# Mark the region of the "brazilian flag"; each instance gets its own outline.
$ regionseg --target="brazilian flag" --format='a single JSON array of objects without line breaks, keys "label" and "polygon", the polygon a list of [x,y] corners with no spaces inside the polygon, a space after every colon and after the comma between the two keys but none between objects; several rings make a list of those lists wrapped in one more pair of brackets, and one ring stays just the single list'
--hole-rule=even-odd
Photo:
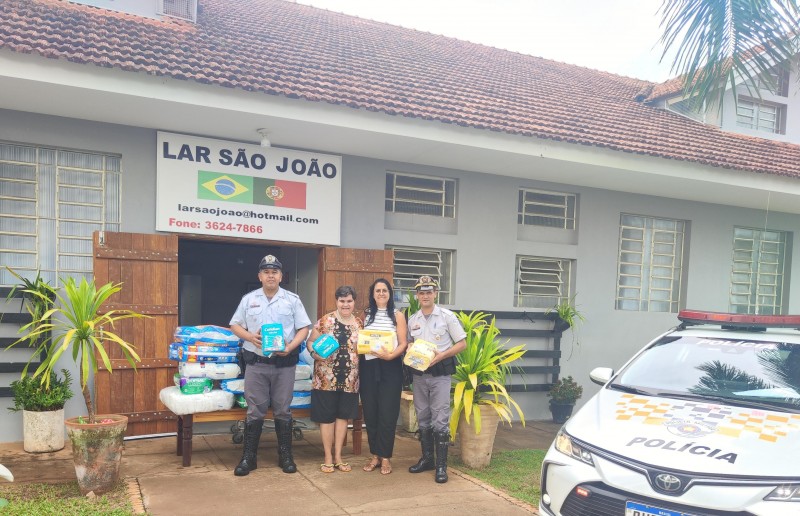
[{"label": "brazilian flag", "polygon": [[198,199],[213,200],[221,200],[231,202],[253,204],[253,177],[247,176],[228,174],[199,170],[198,172],[197,195]]}]

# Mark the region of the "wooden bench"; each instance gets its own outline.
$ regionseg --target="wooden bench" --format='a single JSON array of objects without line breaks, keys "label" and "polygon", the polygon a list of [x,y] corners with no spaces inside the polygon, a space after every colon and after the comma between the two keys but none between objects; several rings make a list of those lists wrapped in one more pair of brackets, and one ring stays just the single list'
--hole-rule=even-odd
[{"label": "wooden bench", "polygon": [[[183,468],[191,465],[192,453],[193,423],[210,422],[237,421],[246,419],[246,408],[233,408],[228,410],[190,414],[177,417],[177,455],[182,457]],[[361,455],[363,416],[359,405],[358,419],[353,420],[352,438],[354,455]],[[292,408],[292,418],[305,418],[310,417],[310,408]],[[265,419],[273,419],[272,409],[268,409]],[[345,446],[347,443],[347,437],[345,437]]]}]

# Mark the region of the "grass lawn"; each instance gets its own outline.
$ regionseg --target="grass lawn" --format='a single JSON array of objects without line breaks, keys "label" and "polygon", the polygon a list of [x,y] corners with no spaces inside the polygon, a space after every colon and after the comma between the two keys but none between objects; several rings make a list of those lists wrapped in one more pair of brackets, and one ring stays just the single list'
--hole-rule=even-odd
[{"label": "grass lawn", "polygon": [[457,456],[453,458],[452,465],[463,472],[480,480],[516,498],[535,506],[539,503],[540,493],[539,489],[541,464],[547,450],[539,450],[523,449],[493,453],[490,465],[482,470],[475,470],[464,466]]},{"label": "grass lawn", "polygon": [[91,499],[81,495],[76,481],[67,483],[51,484],[27,483],[6,483],[0,484],[0,499],[6,499],[8,504],[0,508],[1,516],[24,515],[54,515],[87,516],[102,515],[125,516],[133,514],[132,508],[128,495],[126,483],[122,482],[112,491],[101,496]]}]

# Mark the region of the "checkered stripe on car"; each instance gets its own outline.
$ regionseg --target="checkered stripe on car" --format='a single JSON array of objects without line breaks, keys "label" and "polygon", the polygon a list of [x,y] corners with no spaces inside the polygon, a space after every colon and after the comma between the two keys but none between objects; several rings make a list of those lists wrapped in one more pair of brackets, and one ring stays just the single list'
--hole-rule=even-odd
[{"label": "checkered stripe on car", "polygon": [[774,442],[792,433],[800,431],[800,414],[779,414],[756,410],[746,412],[734,407],[699,403],[688,401],[675,403],[657,402],[631,394],[624,394],[617,403],[616,420],[635,420],[645,424],[656,425],[674,424],[682,421],[686,426],[697,425],[707,428],[714,433],[730,437],[737,438],[749,432],[756,434],[759,439],[769,442]]}]

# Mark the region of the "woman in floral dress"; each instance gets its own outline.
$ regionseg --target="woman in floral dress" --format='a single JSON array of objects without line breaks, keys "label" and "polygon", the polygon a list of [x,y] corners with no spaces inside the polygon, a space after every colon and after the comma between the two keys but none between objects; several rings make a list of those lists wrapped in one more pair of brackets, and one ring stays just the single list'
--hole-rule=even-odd
[{"label": "woman in floral dress", "polygon": [[[337,469],[344,472],[350,472],[352,467],[341,458],[349,420],[357,418],[359,397],[359,359],[357,351],[358,330],[362,328],[361,322],[354,314],[356,293],[352,286],[340,286],[335,293],[337,310],[325,315],[316,322],[307,343],[307,347],[315,361],[311,397],[311,420],[319,424],[324,450],[324,461],[321,465],[321,472],[332,473]],[[339,344],[339,349],[326,358],[322,358],[313,351],[313,342],[325,333],[334,337]]]}]

